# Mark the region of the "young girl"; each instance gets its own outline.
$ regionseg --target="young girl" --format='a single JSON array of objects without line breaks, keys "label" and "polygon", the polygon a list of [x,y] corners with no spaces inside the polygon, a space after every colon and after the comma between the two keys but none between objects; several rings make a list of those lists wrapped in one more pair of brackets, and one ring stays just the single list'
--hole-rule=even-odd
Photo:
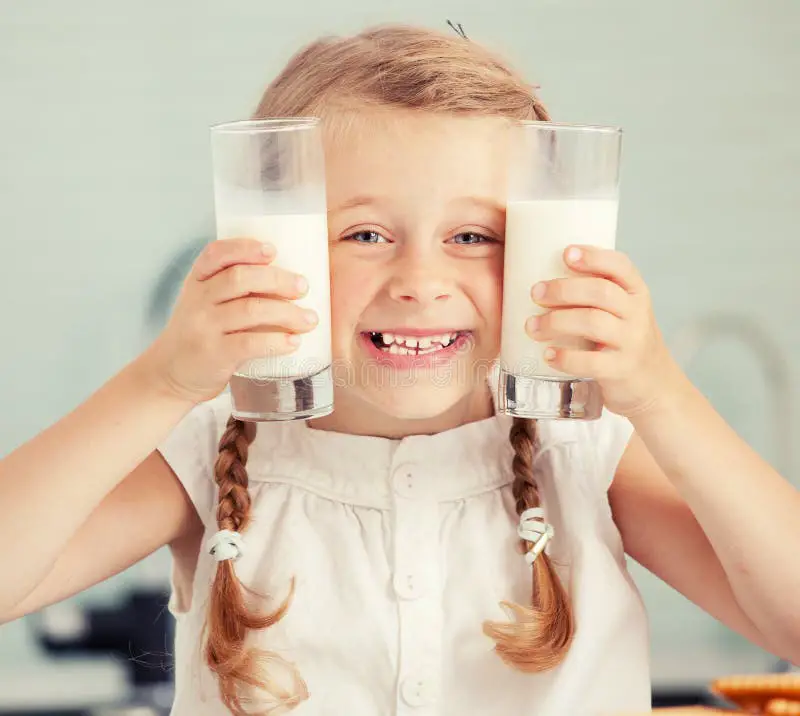
[{"label": "young girl", "polygon": [[[6,457],[0,465],[1,539],[0,570],[8,576],[0,589],[0,615],[10,620],[86,589],[167,544],[174,554],[172,610],[177,619],[175,715],[186,716],[252,712],[322,714],[609,714],[650,710],[648,639],[642,603],[626,568],[626,552],[728,626],[782,658],[800,662],[800,576],[794,566],[800,542],[800,495],[742,442],[683,375],[663,345],[643,280],[624,253],[583,246],[564,253],[576,275],[531,288],[531,301],[550,310],[527,326],[531,340],[589,337],[602,351],[554,350],[553,366],[600,381],[607,410],[600,420],[535,422],[495,415],[491,382],[476,369],[497,357],[501,320],[505,175],[508,121],[549,118],[532,89],[503,63],[468,39],[394,26],[314,44],[297,54],[264,94],[255,116],[320,116],[325,127],[335,361],[349,365],[352,380],[336,388],[334,414],[307,422],[249,424],[231,419],[226,384],[237,366],[268,351],[286,353],[314,326],[294,300],[304,293],[303,278],[273,266],[274,252],[246,236],[212,242],[193,265],[166,329],[150,347],[71,413]],[[421,361],[408,381],[388,367],[370,372],[383,343],[439,349],[456,333],[467,336],[465,351],[449,352],[453,378],[442,385]]]}]

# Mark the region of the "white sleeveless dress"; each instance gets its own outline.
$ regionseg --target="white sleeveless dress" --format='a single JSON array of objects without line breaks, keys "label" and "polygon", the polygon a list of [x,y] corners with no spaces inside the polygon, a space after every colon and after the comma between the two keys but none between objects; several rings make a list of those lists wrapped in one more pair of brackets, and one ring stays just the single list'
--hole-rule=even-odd
[{"label": "white sleeveless dress", "polygon": [[[531,568],[516,549],[518,520],[511,491],[510,417],[496,416],[434,435],[393,440],[313,430],[305,422],[261,423],[248,460],[253,521],[245,533],[245,554],[234,567],[245,584],[280,603],[295,577],[295,596],[287,615],[277,625],[257,635],[255,642],[296,664],[309,689],[310,698],[291,712],[298,715],[375,716],[580,716],[648,712],[651,707],[648,629],[642,601],[628,572],[621,540],[610,513],[607,491],[633,429],[628,421],[607,411],[598,421],[551,421],[538,424],[551,468],[540,482],[542,504],[556,534],[547,547],[569,593],[577,624],[574,642],[563,664],[548,673],[528,675],[506,666],[493,651],[494,642],[482,633],[483,621],[508,619],[499,602],[530,603]],[[174,716],[225,716],[214,677],[203,663],[202,637],[208,594],[216,563],[203,549],[194,575],[175,565],[170,609],[177,619]],[[231,409],[228,392],[192,410],[159,448],[182,482],[206,526],[206,538],[216,531],[213,466],[220,437]]]}]

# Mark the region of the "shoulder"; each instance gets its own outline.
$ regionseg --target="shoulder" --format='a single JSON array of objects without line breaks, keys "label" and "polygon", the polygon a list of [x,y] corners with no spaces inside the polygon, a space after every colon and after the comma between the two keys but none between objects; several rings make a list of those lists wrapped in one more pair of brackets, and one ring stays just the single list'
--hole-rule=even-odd
[{"label": "shoulder", "polygon": [[574,457],[592,470],[604,491],[608,489],[613,481],[618,466],[629,445],[634,432],[633,424],[626,418],[605,408],[597,420],[552,420],[539,422],[542,450],[561,445],[572,445],[577,453]]},{"label": "shoulder", "polygon": [[[213,399],[200,403],[190,410],[183,418],[158,445],[156,449],[163,457],[184,487],[204,522],[212,517],[216,499],[215,466],[218,458],[220,441],[228,425],[232,410],[230,393],[225,391]],[[255,439],[248,462],[258,464],[260,456],[270,453],[281,441],[281,423],[259,423]]]},{"label": "shoulder", "polygon": [[158,450],[180,478],[195,472],[206,472],[215,463],[218,453],[220,440],[225,430],[231,414],[230,393],[224,392],[213,399],[197,404],[177,423],[157,447]]},{"label": "shoulder", "polygon": [[590,438],[603,462],[604,468],[612,479],[620,461],[627,449],[635,430],[629,419],[605,409],[599,420],[587,422]]},{"label": "shoulder", "polygon": [[[206,465],[216,460],[220,441],[229,423],[232,413],[232,406],[230,393],[226,391],[212,399],[198,404],[176,425],[159,445],[158,450],[169,460],[181,461],[185,458],[193,458],[194,462],[199,462]],[[280,444],[281,440],[283,423],[259,422],[255,441],[260,447],[270,443]]]}]

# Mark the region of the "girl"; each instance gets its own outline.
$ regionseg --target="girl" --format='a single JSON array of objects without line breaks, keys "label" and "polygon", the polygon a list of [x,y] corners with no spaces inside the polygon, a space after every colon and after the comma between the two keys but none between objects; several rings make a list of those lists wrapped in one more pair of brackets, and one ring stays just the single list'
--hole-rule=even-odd
[{"label": "girl", "polygon": [[[735,435],[685,377],[668,353],[653,317],[647,287],[629,259],[620,252],[575,246],[563,255],[576,275],[531,287],[531,300],[550,310],[527,327],[532,340],[586,337],[603,346],[599,351],[554,350],[553,366],[599,380],[607,408],[600,420],[539,422],[495,416],[492,387],[478,369],[498,354],[501,319],[506,132],[508,120],[549,119],[532,88],[502,62],[468,39],[393,26],[314,44],[297,54],[264,93],[256,117],[318,115],[325,128],[335,358],[354,379],[336,387],[334,414],[307,422],[251,424],[232,420],[226,385],[236,366],[267,351],[288,353],[314,324],[293,300],[303,295],[303,279],[273,266],[274,251],[244,236],[211,243],[194,263],[165,330],[148,348],[74,411],[6,457],[0,465],[0,501],[7,507],[0,525],[1,542],[25,547],[3,550],[0,614],[10,620],[83,590],[168,544],[174,556],[172,611],[177,616],[175,715],[273,713],[291,709],[308,714],[607,714],[650,710],[648,639],[641,601],[626,569],[626,552],[727,625],[780,657],[800,662],[800,574],[793,568],[800,543],[800,495]],[[437,349],[453,333],[466,334],[466,350],[450,353],[451,380],[442,384],[421,364],[408,379],[390,368],[367,371],[386,342],[428,341]]]}]

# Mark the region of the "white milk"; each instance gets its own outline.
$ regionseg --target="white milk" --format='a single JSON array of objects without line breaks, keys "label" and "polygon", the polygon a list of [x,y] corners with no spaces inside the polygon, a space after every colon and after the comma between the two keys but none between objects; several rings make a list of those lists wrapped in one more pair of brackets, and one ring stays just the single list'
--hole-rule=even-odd
[{"label": "white milk", "polygon": [[[543,352],[551,342],[533,340],[525,331],[526,320],[547,310],[532,300],[531,293],[533,285],[539,281],[573,275],[564,262],[563,253],[569,244],[583,244],[615,249],[618,201],[614,200],[573,199],[557,200],[509,201],[507,208],[505,242],[501,353],[500,364],[503,369],[515,375],[533,377],[573,377],[552,368],[543,360]],[[567,345],[562,338],[558,345]]]},{"label": "white milk", "polygon": [[327,222],[326,213],[317,213],[292,215],[222,216],[217,218],[217,236],[221,239],[252,238],[273,244],[277,248],[273,265],[304,276],[308,281],[309,289],[306,295],[294,301],[297,305],[315,310],[320,320],[311,331],[300,334],[301,343],[291,354],[251,360],[235,374],[253,378],[303,377],[314,374],[331,365],[330,281]]}]

